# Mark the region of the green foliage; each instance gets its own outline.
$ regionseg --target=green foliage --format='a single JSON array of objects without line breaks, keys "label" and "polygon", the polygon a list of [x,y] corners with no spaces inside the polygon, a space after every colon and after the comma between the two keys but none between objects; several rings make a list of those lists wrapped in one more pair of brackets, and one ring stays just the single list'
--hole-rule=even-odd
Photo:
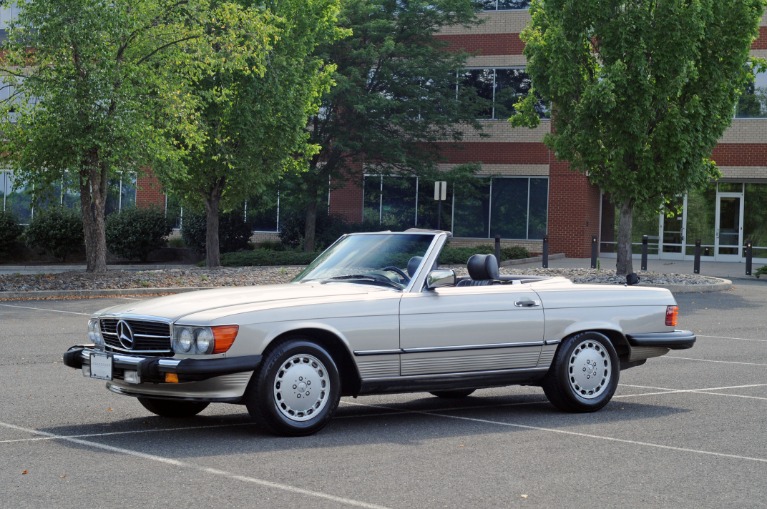
[{"label": "green foliage", "polygon": [[6,211],[0,211],[0,260],[3,260],[10,256],[24,229],[18,224],[18,220],[14,214]]},{"label": "green foliage", "polygon": [[147,261],[149,253],[164,246],[167,237],[172,230],[172,226],[166,218],[163,210],[155,209],[145,209],[131,208],[109,215],[106,220],[106,235],[107,247],[113,254],[129,260],[139,260],[143,262]]},{"label": "green foliage", "polygon": [[[618,264],[630,264],[630,249],[621,251],[630,240],[632,208],[658,210],[665,199],[705,185],[719,173],[710,156],[713,148],[731,122],[740,93],[753,77],[748,63],[751,44],[758,34],[758,25],[765,8],[765,0],[673,1],[533,0],[530,11],[533,20],[522,33],[528,70],[537,94],[552,104],[552,129],[545,142],[560,160],[568,160],[574,169],[588,174],[589,180],[608,194],[621,211]],[[533,93],[516,105],[518,113],[511,120],[514,125],[536,126],[539,120],[532,110]]]},{"label": "green foliage", "polygon": [[[369,232],[390,230],[395,231],[403,229],[396,224],[381,224],[377,221],[367,221],[360,223],[347,222],[342,217],[328,214],[326,210],[317,215],[315,237],[315,245],[317,249],[325,249],[343,235],[356,232]],[[291,248],[299,248],[304,247],[304,234],[305,216],[300,212],[287,212],[281,219],[281,229],[279,234],[282,244]]]},{"label": "green foliage", "polygon": [[[330,177],[343,177],[347,171],[364,162],[367,171],[386,173],[398,171],[426,176],[433,174],[440,159],[439,142],[461,140],[465,129],[478,131],[477,112],[486,107],[472,87],[462,87],[460,97],[456,98],[456,70],[464,68],[467,54],[445,50],[446,44],[436,36],[443,27],[477,24],[475,1],[469,0],[412,0],[404,3],[387,0],[342,0],[339,25],[352,31],[352,36],[324,45],[317,52],[337,67],[333,76],[336,85],[323,96],[320,114],[310,118],[311,141],[320,147],[320,151],[310,162],[309,171],[291,178],[285,185],[290,195],[300,197],[300,208],[314,211],[327,194]],[[314,239],[308,239],[307,246],[310,250]]]},{"label": "green foliage", "polygon": [[276,251],[268,249],[257,249],[249,251],[241,251],[234,253],[226,253],[222,255],[221,262],[223,266],[270,266],[293,265],[308,265],[319,253],[288,250]]},{"label": "green foliage", "polygon": [[84,249],[84,236],[81,216],[76,211],[59,207],[55,207],[45,210],[36,212],[25,232],[26,241],[28,246],[52,255],[60,261],[65,261],[67,256],[80,252]]},{"label": "green foliage", "polygon": [[[252,232],[252,225],[244,220],[241,210],[219,215],[219,239],[221,252],[226,253],[239,251],[247,248]],[[199,214],[190,214],[184,217],[181,232],[185,244],[199,253],[205,253],[206,247],[207,219],[205,215]]]},{"label": "green foliage", "polygon": [[244,73],[262,73],[276,32],[271,28],[271,15],[256,5],[214,0],[104,2],[100,0],[39,0],[18,3],[18,17],[11,25],[3,45],[3,82],[15,92],[0,103],[0,119],[4,126],[0,156],[22,182],[37,190],[66,176],[79,183],[85,234],[88,239],[86,258],[89,271],[106,271],[105,202],[107,180],[124,172],[137,172],[145,167],[159,168],[177,165],[191,147],[204,143],[206,134],[197,127],[200,100],[188,90],[204,80],[226,75],[235,68]]},{"label": "green foliage", "polygon": [[[442,264],[466,264],[469,258],[474,254],[495,254],[494,246],[488,245],[482,245],[471,247],[453,247],[449,245],[441,251],[439,262]],[[519,246],[508,246],[501,248],[501,261],[506,260],[528,258],[530,255],[526,248]]]},{"label": "green foliage", "polygon": [[763,275],[767,274],[767,265],[763,266],[762,266],[757,269],[754,274],[757,278],[760,278],[761,275]]}]

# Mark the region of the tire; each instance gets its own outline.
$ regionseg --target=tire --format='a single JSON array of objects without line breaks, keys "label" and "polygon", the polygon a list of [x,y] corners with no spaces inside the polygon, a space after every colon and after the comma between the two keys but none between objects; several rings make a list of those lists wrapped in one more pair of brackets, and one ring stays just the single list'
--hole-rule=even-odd
[{"label": "tire", "polygon": [[173,418],[187,418],[192,417],[198,414],[208,407],[209,402],[183,401],[157,399],[153,398],[139,397],[138,400],[144,408],[157,415],[162,417]]},{"label": "tire", "polygon": [[429,393],[439,398],[450,399],[461,399],[467,397],[473,393],[476,389],[458,389],[454,390],[433,391]]},{"label": "tire", "polygon": [[254,420],[275,434],[286,436],[306,436],[316,433],[328,423],[334,414],[340,399],[340,376],[334,360],[324,348],[310,341],[295,339],[281,344],[266,355],[261,368],[253,375],[245,395],[245,400],[248,411]]},{"label": "tire", "polygon": [[599,332],[583,332],[565,339],[558,349],[548,373],[541,384],[549,401],[558,409],[569,412],[594,412],[605,406],[611,399],[618,385],[620,368],[617,354],[610,340]]}]

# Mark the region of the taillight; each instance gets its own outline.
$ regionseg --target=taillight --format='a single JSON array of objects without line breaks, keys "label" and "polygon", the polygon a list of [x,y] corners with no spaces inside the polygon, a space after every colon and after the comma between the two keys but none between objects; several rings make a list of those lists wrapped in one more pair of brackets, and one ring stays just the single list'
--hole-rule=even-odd
[{"label": "taillight", "polygon": [[674,305],[675,306],[667,306],[665,322],[665,326],[677,326],[678,314],[678,306]]}]

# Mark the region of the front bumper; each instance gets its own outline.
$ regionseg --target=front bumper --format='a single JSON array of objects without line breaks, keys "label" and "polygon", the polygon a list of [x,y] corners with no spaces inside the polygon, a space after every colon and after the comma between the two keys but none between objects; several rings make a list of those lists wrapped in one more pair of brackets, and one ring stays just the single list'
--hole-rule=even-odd
[{"label": "front bumper", "polygon": [[[115,353],[110,353],[112,360],[112,366],[115,378],[124,379],[126,371],[135,372],[136,382],[141,383],[161,383],[166,381],[166,373],[175,374],[179,383],[205,380],[221,376],[254,371],[262,361],[262,355],[256,355],[233,357],[199,359],[189,358],[180,359],[169,357],[153,357]],[[75,369],[82,369],[84,365],[89,365],[92,353],[105,353],[92,345],[77,345],[70,348],[63,356],[64,364]]]},{"label": "front bumper", "polygon": [[631,334],[627,336],[627,340],[632,347],[643,347],[666,348],[671,350],[688,349],[692,347],[696,341],[696,337],[691,331],[681,330],[675,330],[669,332],[649,333]]}]

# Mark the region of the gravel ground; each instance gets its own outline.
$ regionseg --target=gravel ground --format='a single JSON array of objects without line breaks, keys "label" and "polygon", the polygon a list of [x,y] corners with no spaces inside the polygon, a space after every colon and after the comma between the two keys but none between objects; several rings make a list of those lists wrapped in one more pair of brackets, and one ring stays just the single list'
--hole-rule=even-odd
[{"label": "gravel ground", "polygon": [[[112,270],[104,274],[94,274],[78,271],[49,274],[22,275],[18,274],[0,275],[0,292],[13,292],[51,290],[57,291],[150,288],[178,288],[240,286],[285,283],[294,278],[303,268],[299,266],[287,266],[283,267],[258,267],[224,268],[213,270],[194,267],[179,269],[136,271]],[[512,267],[501,267],[501,274],[549,275],[564,276],[578,283],[625,284],[625,278],[615,276],[613,272],[590,269],[519,269]],[[640,274],[640,284],[663,285],[704,285],[716,283],[718,279],[699,275],[665,274],[644,272]],[[465,267],[455,266],[458,276],[466,274]]]}]

